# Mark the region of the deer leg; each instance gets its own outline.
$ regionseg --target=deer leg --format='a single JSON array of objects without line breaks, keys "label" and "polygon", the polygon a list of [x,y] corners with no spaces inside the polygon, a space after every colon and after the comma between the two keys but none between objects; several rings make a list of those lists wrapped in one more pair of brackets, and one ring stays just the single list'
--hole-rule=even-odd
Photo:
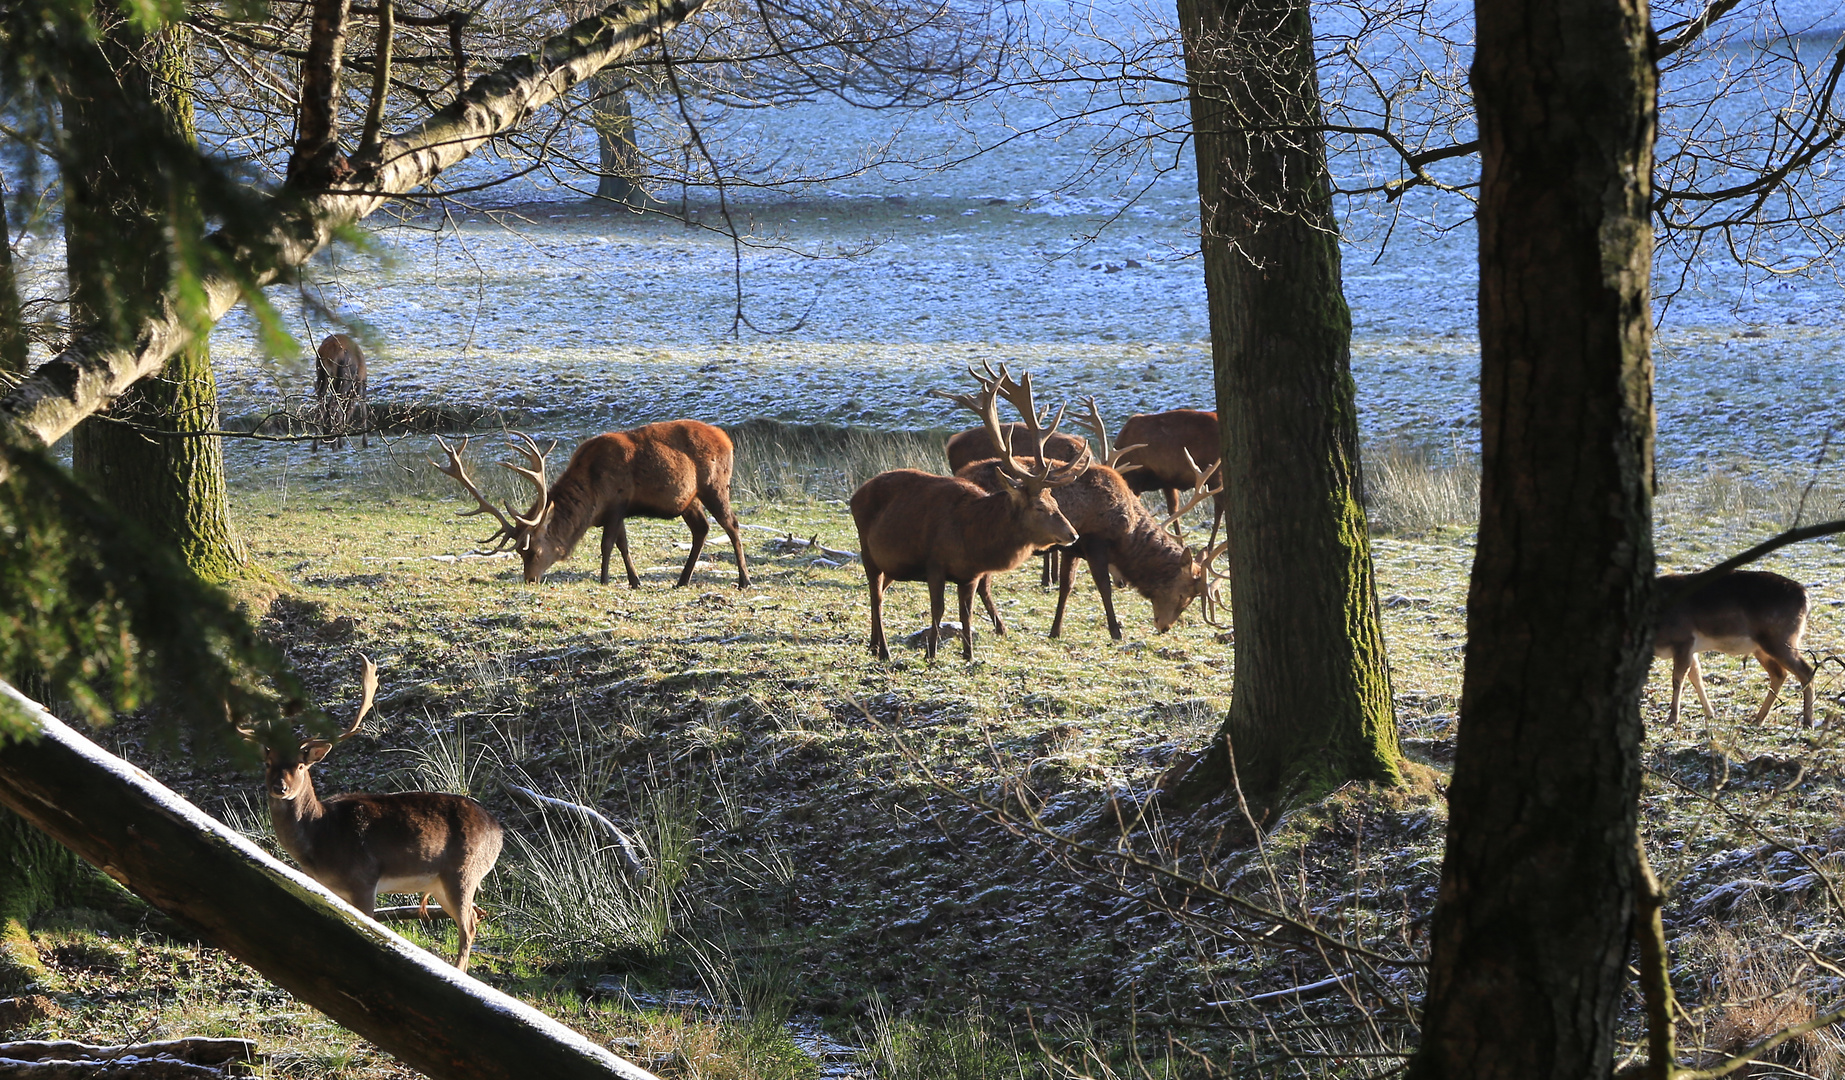
[{"label": "deer leg", "polygon": [[[1177,514],[1180,502],[1178,489],[1174,488],[1162,488],[1166,501],[1169,517]],[[1183,543],[1183,536],[1182,523],[1176,520],[1171,523],[1175,536]]]},{"label": "deer leg", "polygon": [[726,494],[716,489],[706,489],[699,492],[699,500],[717,520],[731,541],[735,553],[738,570],[738,588],[748,588],[750,584],[744,551],[741,541],[737,518],[731,507]]},{"label": "deer leg", "polygon": [[436,880],[434,892],[439,905],[456,924],[458,936],[458,952],[455,964],[458,970],[465,972],[468,966],[477,920],[473,899],[473,891],[459,875],[445,872]]},{"label": "deer leg", "polygon": [[600,547],[601,563],[599,584],[608,585],[611,555],[616,543],[616,531],[619,527],[619,522],[613,525],[605,524],[602,533]]},{"label": "deer leg", "polygon": [[1812,685],[1816,671],[1787,641],[1771,641],[1767,644],[1758,646],[1757,655],[1768,668],[1768,657],[1772,657],[1784,672],[1791,672],[1801,683],[1803,690],[1803,709],[1802,720],[1803,726],[1813,726],[1813,692]]},{"label": "deer leg", "polygon": [[1049,588],[1054,578],[1058,575],[1059,555],[1059,548],[1050,548],[1041,553],[1041,590]]},{"label": "deer leg", "polygon": [[1059,576],[1059,593],[1053,623],[1048,635],[1054,639],[1061,636],[1066,607],[1073,588],[1076,565],[1079,557],[1075,550],[1063,553],[1065,557],[1061,560]]},{"label": "deer leg", "polygon": [[879,660],[888,661],[890,656],[885,637],[882,615],[882,606],[885,581],[880,571],[869,560],[864,560],[864,566],[867,576],[870,595],[870,609],[871,629],[870,650]]},{"label": "deer leg", "polygon": [[1695,655],[1687,649],[1675,648],[1673,653],[1672,688],[1671,701],[1668,718],[1668,726],[1676,726],[1678,720],[1684,679],[1691,665],[1695,660]]},{"label": "deer leg", "polygon": [[361,435],[361,442],[362,448],[369,448],[368,435],[368,430],[371,425],[371,419],[369,413],[369,407],[361,395],[357,407],[357,420]]},{"label": "deer leg", "polygon": [[685,512],[683,518],[692,532],[692,545],[688,559],[675,587],[684,587],[690,583],[693,573],[709,532],[709,526],[704,507],[696,502],[693,507]]},{"label": "deer leg", "polygon": [[1112,639],[1118,643],[1125,638],[1112,603],[1112,584],[1107,541],[1093,540],[1085,545],[1090,568],[1105,614],[1107,626]]},{"label": "deer leg", "polygon": [[1770,684],[1767,694],[1753,719],[1753,723],[1758,725],[1762,723],[1773,708],[1780,689],[1788,676],[1788,669],[1780,663],[1765,650],[1758,647],[1755,655],[1769,676]]},{"label": "deer leg", "polygon": [[989,616],[997,636],[1004,636],[1007,631],[1000,614],[997,610],[992,594],[992,574],[981,575],[977,581],[977,590],[983,602],[986,611]]},{"label": "deer leg", "polygon": [[611,524],[605,525],[605,530],[612,530],[614,534],[614,541],[622,557],[630,589],[639,589],[640,583],[631,555],[628,538],[625,527],[625,518],[616,517]]},{"label": "deer leg", "polygon": [[1701,674],[1701,665],[1695,652],[1689,654],[1688,670],[1692,684],[1699,698],[1709,723],[1713,725],[1717,723],[1717,716],[1709,701]]},{"label": "deer leg", "polygon": [[971,611],[973,597],[975,590],[974,583],[961,581],[958,585],[958,598],[964,661],[971,661],[973,657],[972,646]]},{"label": "deer leg", "polygon": [[945,600],[945,577],[939,571],[930,576],[928,583],[930,598],[930,626],[926,639],[926,659],[933,661],[936,655]]}]

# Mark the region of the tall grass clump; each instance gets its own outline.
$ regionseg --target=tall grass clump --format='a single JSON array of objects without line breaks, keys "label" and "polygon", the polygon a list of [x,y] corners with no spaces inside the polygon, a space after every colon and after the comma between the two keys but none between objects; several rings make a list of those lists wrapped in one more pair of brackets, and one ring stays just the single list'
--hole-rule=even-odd
[{"label": "tall grass clump", "polygon": [[1733,468],[1713,466],[1700,471],[1680,470],[1661,475],[1656,503],[1660,517],[1750,524],[1759,521],[1780,529],[1836,518],[1845,513],[1845,487],[1810,476],[1779,474],[1764,478],[1752,474],[1744,465]]},{"label": "tall grass clump", "polygon": [[950,1016],[928,1023],[896,1015],[882,997],[874,994],[870,1001],[870,1031],[863,1035],[864,1048],[859,1061],[881,1080],[1026,1080],[1047,1075],[1041,1064],[1026,1060],[1009,1038],[996,1034],[974,1014]]},{"label": "tall grass clump", "polygon": [[732,483],[732,497],[769,501],[848,498],[864,481],[881,472],[899,468],[914,468],[937,473],[946,472],[943,434],[928,432],[891,432],[865,428],[824,425],[796,425],[756,419],[729,430],[737,451]]},{"label": "tall grass clump", "polygon": [[1393,442],[1365,456],[1365,499],[1371,528],[1384,533],[1418,533],[1445,526],[1476,526],[1480,491],[1480,466],[1472,454],[1457,450],[1443,454],[1426,447]]}]

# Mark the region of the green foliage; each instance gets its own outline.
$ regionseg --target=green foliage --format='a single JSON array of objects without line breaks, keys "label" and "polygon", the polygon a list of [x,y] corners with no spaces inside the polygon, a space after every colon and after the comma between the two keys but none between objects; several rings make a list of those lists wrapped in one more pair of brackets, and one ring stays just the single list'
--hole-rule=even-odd
[{"label": "green foliage", "polygon": [[[303,710],[301,687],[227,594],[190,574],[172,553],[149,541],[141,527],[114,514],[42,451],[12,449],[12,478],[0,486],[0,673],[33,681],[41,695],[67,702],[91,723],[105,723],[113,710],[134,709],[159,689],[167,706],[161,714],[221,739],[229,735],[225,709],[251,722],[272,723]],[[0,710],[0,738],[29,733],[29,723],[11,710]]]}]

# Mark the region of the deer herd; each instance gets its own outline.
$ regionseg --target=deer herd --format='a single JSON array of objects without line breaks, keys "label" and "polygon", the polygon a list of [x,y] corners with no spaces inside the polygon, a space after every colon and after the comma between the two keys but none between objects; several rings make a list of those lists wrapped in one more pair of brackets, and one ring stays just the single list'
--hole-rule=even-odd
[{"label": "deer herd", "polygon": [[[1038,409],[1029,374],[971,368],[976,393],[930,392],[977,415],[981,424],[947,440],[948,476],[905,468],[882,472],[862,484],[849,500],[869,592],[870,652],[888,661],[882,599],[893,581],[926,582],[931,614],[923,645],[932,660],[939,644],[948,582],[956,585],[962,657],[972,659],[972,602],[978,595],[996,634],[1007,633],[991,592],[993,579],[1043,552],[1060,588],[1050,636],[1060,637],[1077,561],[1088,562],[1113,640],[1124,638],[1112,599],[1115,576],[1150,600],[1156,630],[1167,631],[1195,599],[1212,626],[1225,507],[1216,413],[1184,409],[1131,416],[1112,439],[1093,397],[1078,420],[1097,441],[1058,431],[1065,413]],[[619,549],[629,588],[640,587],[624,523],[628,517],[683,518],[692,534],[691,551],[675,584],[690,584],[714,516],[732,544],[741,589],[751,583],[730,492],[734,445],[719,427],[680,419],[592,437],[577,448],[554,483],[547,478],[548,447],[517,431],[508,436],[522,460],[499,463],[531,485],[533,498],[525,512],[495,505],[470,476],[463,458],[469,441],[437,440],[447,460],[435,465],[477,501],[463,516],[490,515],[500,527],[482,542],[484,555],[512,549],[522,561],[524,581],[537,584],[594,526],[602,528],[600,581],[608,584],[611,553]],[[317,796],[309,769],[357,729],[373,703],[377,670],[365,660],[358,714],[338,738],[264,747],[267,796],[277,839],[310,876],[369,916],[379,891],[432,895],[460,930],[457,968],[466,969],[479,916],[473,894],[499,855],[503,829],[484,807],[464,796],[430,792]],[[1776,573],[1737,571],[1708,579],[1661,575],[1654,654],[1673,660],[1669,724],[1676,724],[1687,673],[1708,719],[1715,721],[1697,657],[1704,651],[1756,657],[1769,676],[1769,689],[1752,722],[1765,720],[1790,672],[1804,688],[1803,723],[1812,725],[1815,667],[1800,654],[1808,607],[1805,587]],[[328,339],[320,353],[322,380],[364,393],[364,361],[355,344]],[[1208,497],[1215,511],[1209,541],[1195,549],[1184,546],[1179,520]],[[1139,495],[1162,490],[1169,511],[1163,518],[1150,512]],[[1001,423],[1000,401],[1018,411],[1020,422]]]}]

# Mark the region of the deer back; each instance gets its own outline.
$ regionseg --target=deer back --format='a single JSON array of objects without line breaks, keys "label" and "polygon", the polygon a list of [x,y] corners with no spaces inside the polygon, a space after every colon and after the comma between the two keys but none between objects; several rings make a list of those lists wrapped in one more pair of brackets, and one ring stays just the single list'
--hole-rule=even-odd
[{"label": "deer back", "polygon": [[345,333],[327,336],[320,344],[317,353],[316,397],[324,398],[331,394],[344,397],[363,396],[367,378],[365,358],[361,347]]},{"label": "deer back", "polygon": [[[1136,492],[1168,488],[1190,488],[1198,479],[1186,457],[1187,453],[1200,470],[1208,470],[1221,457],[1218,418],[1216,412],[1190,409],[1176,409],[1157,413],[1134,415],[1124,422],[1115,440],[1117,446],[1126,447],[1144,444],[1123,454],[1117,464],[1131,488]],[[1127,465],[1140,465],[1138,469],[1126,470]]]},{"label": "deer back", "polygon": [[854,493],[850,505],[868,563],[893,580],[925,580],[937,569],[947,581],[967,582],[982,574],[1016,569],[1034,550],[1072,542],[1077,536],[1046,489],[1034,486],[991,493],[964,479],[902,469],[875,475]]},{"label": "deer back", "polygon": [[[1664,656],[1676,648],[1688,648],[1695,652],[1720,651],[1735,655],[1751,652],[1762,642],[1783,642],[1796,651],[1804,634],[1808,607],[1806,587],[1782,575],[1761,571],[1734,571],[1710,582],[1689,595],[1668,601],[1659,613],[1654,650]],[[1663,597],[1675,589],[1688,575],[1660,575],[1656,585]]]},{"label": "deer back", "polygon": [[[951,437],[947,442],[945,449],[950,471],[958,474],[969,464],[995,458],[1002,452],[991,435],[984,426],[966,430]],[[1045,452],[1048,457],[1061,461],[1074,461],[1088,448],[1087,442],[1082,436],[1059,432],[1051,434],[1045,440]],[[1003,426],[1015,449],[1026,448],[1029,437],[1027,426],[1020,422],[1013,422]]]},{"label": "deer back", "polygon": [[[503,842],[502,825],[480,804],[467,796],[438,792],[407,792],[381,794],[347,793],[326,799],[326,822],[315,846],[315,856],[333,866],[354,870],[376,881],[378,891],[417,891],[424,882],[447,870],[459,871],[463,877],[477,880],[495,865]],[[307,858],[296,856],[306,867]]]},{"label": "deer back", "polygon": [[692,508],[701,489],[728,491],[735,456],[730,438],[720,429],[690,419],[654,423],[622,432],[595,436],[579,446],[548,493],[554,510],[548,524],[549,540],[566,557],[582,535],[612,509],[619,509],[623,516],[679,517]]}]

